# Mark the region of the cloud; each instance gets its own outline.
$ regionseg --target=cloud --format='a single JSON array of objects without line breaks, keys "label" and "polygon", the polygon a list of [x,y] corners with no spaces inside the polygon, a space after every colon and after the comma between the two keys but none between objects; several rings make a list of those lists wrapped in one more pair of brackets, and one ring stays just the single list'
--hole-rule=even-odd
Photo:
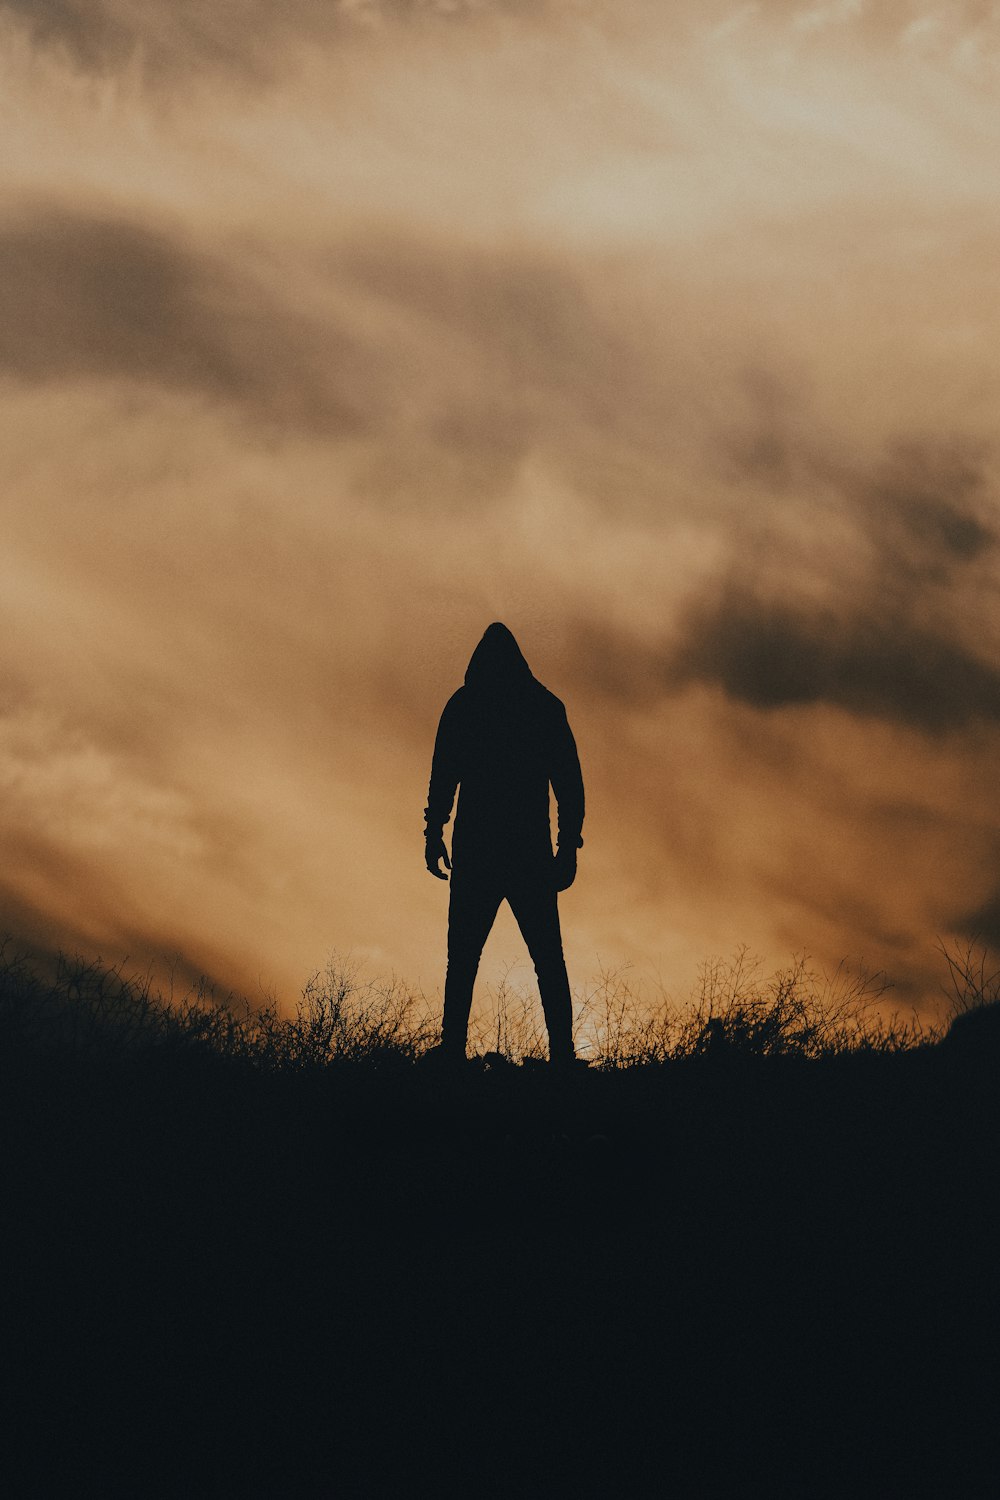
[{"label": "cloud", "polygon": [[256,418],[287,426],[347,433],[364,427],[377,403],[378,355],[328,316],[320,320],[296,313],[265,281],[241,270],[239,253],[211,253],[186,241],[185,236],[120,218],[45,207],[10,215],[0,227],[0,372],[26,382],[93,378],[137,382],[193,392],[241,407]]},{"label": "cloud", "polygon": [[512,490],[519,466],[532,454],[547,454],[568,465],[586,433],[600,431],[603,445],[615,442],[615,426],[622,426],[624,439],[648,400],[655,368],[595,292],[589,276],[533,247],[514,247],[502,252],[475,244],[370,231],[328,252],[328,271],[391,325],[395,360],[406,386],[383,424],[388,443],[375,455],[362,480],[363,491],[374,499],[439,508],[482,504]]},{"label": "cloud", "polygon": [[211,8],[195,0],[176,0],[167,8],[153,0],[0,0],[0,16],[34,48],[64,59],[83,74],[99,77],[134,74],[158,92],[199,80],[223,79],[249,89],[272,88],[318,55],[341,53],[356,62],[358,45],[451,44],[452,37],[482,39],[490,46],[506,46],[512,38],[558,37],[586,48],[594,37],[610,49],[667,39],[674,52],[732,41],[765,40],[813,57],[825,46],[857,47],[948,64],[967,74],[994,73],[1000,52],[1000,24],[994,11],[973,0],[929,12],[923,0],[865,5],[853,0],[768,0],[742,5],[736,0],[692,0],[665,8],[655,0],[441,0],[240,0],[237,4]]},{"label": "cloud", "polygon": [[154,75],[173,75],[185,69],[230,71],[258,81],[273,72],[275,46],[291,33],[314,38],[332,29],[323,12],[335,21],[344,13],[339,5],[323,6],[311,0],[278,7],[267,0],[242,0],[238,23],[232,9],[209,11],[192,0],[183,0],[167,9],[139,0],[7,0],[0,9],[23,26],[35,46],[62,50],[82,71],[117,72],[138,61]]},{"label": "cloud", "polygon": [[447,506],[489,496],[510,485],[518,465],[533,448],[571,453],[575,435],[623,421],[628,429],[649,399],[650,366],[573,270],[527,248],[500,257],[481,248],[369,231],[337,245],[298,251],[282,288],[258,236],[206,249],[191,234],[117,216],[35,204],[0,223],[0,372],[20,382],[105,380],[199,395],[275,432],[311,431],[329,438],[381,437],[383,441],[363,464],[359,488],[373,500]]},{"label": "cloud", "polygon": [[[897,442],[872,474],[838,469],[835,459],[826,464],[827,477],[841,486],[840,513],[857,534],[856,554],[828,552],[821,537],[803,552],[784,543],[779,525],[750,585],[741,570],[724,574],[687,607],[666,678],[673,686],[695,681],[717,683],[730,698],[766,711],[824,702],[865,718],[884,718],[936,735],[960,732],[981,720],[994,721],[1000,716],[1000,675],[986,654],[963,638],[963,621],[953,602],[969,590],[992,594],[995,586],[989,562],[996,540],[981,452]],[[823,578],[817,599],[816,576]]]},{"label": "cloud", "polygon": [[985,442],[932,444],[925,441],[896,442],[873,476],[861,482],[858,500],[862,523],[867,525],[890,571],[899,573],[911,589],[930,583],[956,583],[958,569],[981,558],[996,545],[995,506],[989,491],[988,448]]},{"label": "cloud", "polygon": [[[935,989],[933,936],[993,899],[997,824],[997,402],[995,93],[955,60],[956,30],[914,49],[902,39],[914,8],[798,5],[469,7],[248,5],[240,9],[108,3],[9,8],[4,218],[0,221],[0,480],[5,498],[0,840],[18,851],[5,900],[21,920],[113,950],[168,950],[237,984],[293,987],[337,945],[438,987],[443,963],[443,892],[423,871],[418,834],[436,718],[487,622],[505,619],[540,677],[567,702],[589,781],[585,858],[566,907],[565,935],[577,983],[603,958],[658,966],[678,993],[703,957],[745,941],[779,961],[801,946],[829,965],[862,952],[926,997]],[[483,979],[522,951],[517,934],[501,927]],[[979,51],[989,39],[959,7]]]},{"label": "cloud", "polygon": [[303,48],[329,47],[393,27],[451,27],[493,15],[522,14],[528,9],[522,0],[356,0],[246,0],[218,9],[204,7],[198,0],[175,0],[167,9],[152,0],[3,0],[0,11],[25,30],[33,45],[62,52],[81,70],[93,73],[115,73],[138,64],[152,79],[171,84],[184,74],[224,74],[249,84],[273,83],[292,59],[301,58]]},{"label": "cloud", "polygon": [[698,612],[688,623],[689,643],[676,657],[670,676],[679,683],[696,680],[718,683],[730,697],[765,711],[823,702],[864,717],[887,718],[936,734],[960,731],[979,719],[1000,719],[1000,672],[954,644],[899,618],[871,616],[843,621],[824,613],[802,614],[777,602],[769,604],[729,589],[718,602]]},{"label": "cloud", "polygon": [[953,928],[974,943],[985,943],[996,952],[1000,952],[1000,892],[995,892],[974,910],[958,914],[953,923]]}]

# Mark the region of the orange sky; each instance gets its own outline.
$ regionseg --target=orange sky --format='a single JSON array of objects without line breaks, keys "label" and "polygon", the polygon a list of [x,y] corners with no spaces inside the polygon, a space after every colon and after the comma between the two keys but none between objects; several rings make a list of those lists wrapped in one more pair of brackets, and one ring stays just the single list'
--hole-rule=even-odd
[{"label": "orange sky", "polygon": [[[1000,18],[984,5],[821,3],[391,3],[254,0],[215,9],[192,0],[17,0],[0,5],[0,515],[0,925],[33,941],[119,956],[173,955],[224,983],[290,998],[333,949],[439,990],[447,892],[422,869],[422,811],[436,720],[486,623],[507,622],[537,675],[568,704],[589,791],[580,878],[561,904],[573,983],[626,960],[685,995],[700,960],[744,943],[774,964],[804,949],[821,968],[845,959],[889,971],[901,1002],[932,996],[943,976],[936,939],[974,929],[1000,940],[1000,648],[996,419],[1000,404]],[[508,916],[487,949],[488,982],[524,951]]]}]

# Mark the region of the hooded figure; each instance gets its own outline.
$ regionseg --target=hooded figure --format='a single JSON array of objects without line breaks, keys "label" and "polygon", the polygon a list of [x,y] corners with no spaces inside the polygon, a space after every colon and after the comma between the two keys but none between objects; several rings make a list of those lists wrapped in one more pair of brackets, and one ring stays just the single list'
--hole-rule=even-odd
[{"label": "hooded figure", "polygon": [[[447,879],[439,862],[452,869],[442,1049],[455,1057],[464,1057],[473,988],[482,950],[502,900],[509,901],[536,969],[553,1062],[573,1061],[572,1010],[559,924],[557,893],[573,883],[584,812],[584,791],[577,750],[563,704],[534,678],[511,632],[502,623],[491,623],[472,655],[463,686],[450,698],[443,711],[436,737],[426,813],[426,867],[439,878]],[[558,851],[553,858],[549,810],[549,785],[555,794],[558,813]],[[442,839],[460,785],[450,861]]]}]

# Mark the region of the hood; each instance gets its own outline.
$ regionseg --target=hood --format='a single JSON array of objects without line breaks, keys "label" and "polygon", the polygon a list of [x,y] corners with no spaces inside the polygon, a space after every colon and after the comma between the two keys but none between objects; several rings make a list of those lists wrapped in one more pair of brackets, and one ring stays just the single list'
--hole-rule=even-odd
[{"label": "hood", "polygon": [[489,626],[472,654],[465,676],[465,686],[476,691],[506,694],[520,690],[534,683],[535,679],[513,635],[505,625],[496,621]]}]

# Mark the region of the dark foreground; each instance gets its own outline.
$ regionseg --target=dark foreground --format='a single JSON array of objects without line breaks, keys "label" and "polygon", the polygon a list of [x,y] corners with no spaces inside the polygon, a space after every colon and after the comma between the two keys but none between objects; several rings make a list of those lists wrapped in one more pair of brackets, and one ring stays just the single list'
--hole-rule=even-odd
[{"label": "dark foreground", "polygon": [[415,1064],[335,1066],[321,1075],[265,1076],[214,1059],[7,1057],[3,1066],[4,1319],[7,1372],[5,1490],[11,1496],[469,1495],[972,1496],[995,1494],[998,1076],[993,1058],[937,1048],[894,1056],[745,1062],[697,1058],[659,1068],[554,1079],[543,1069],[472,1070],[455,1082]]}]

